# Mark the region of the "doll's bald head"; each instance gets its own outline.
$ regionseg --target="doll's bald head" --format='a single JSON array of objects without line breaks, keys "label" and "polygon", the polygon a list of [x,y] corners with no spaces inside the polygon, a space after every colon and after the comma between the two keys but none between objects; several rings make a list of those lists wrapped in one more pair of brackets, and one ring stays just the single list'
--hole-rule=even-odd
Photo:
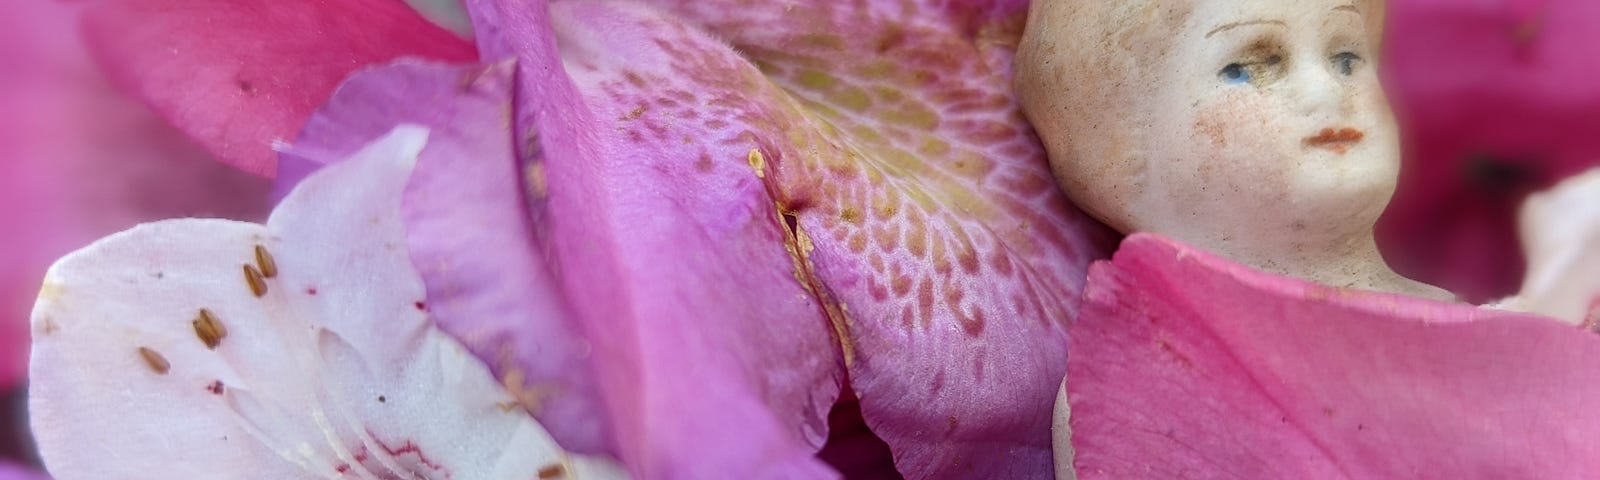
[{"label": "doll's bald head", "polygon": [[[1151,186],[1147,170],[1155,160],[1149,157],[1150,138],[1183,134],[1157,129],[1159,117],[1169,112],[1152,99],[1175,86],[1171,73],[1174,55],[1185,55],[1180,43],[1195,40],[1177,35],[1192,21],[1196,10],[1217,2],[1240,3],[1229,0],[1035,0],[1030,9],[1026,29],[1017,55],[1015,84],[1024,112],[1043,140],[1059,185],[1077,205],[1123,233],[1145,229],[1136,212]],[[1382,31],[1382,0],[1358,0],[1349,4],[1362,12],[1373,53]],[[1377,60],[1374,52],[1367,61]]]}]

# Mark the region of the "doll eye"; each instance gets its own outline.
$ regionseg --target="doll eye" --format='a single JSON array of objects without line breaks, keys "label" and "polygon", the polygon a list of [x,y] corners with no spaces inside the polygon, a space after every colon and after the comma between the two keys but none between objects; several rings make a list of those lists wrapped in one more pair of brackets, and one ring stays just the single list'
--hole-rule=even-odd
[{"label": "doll eye", "polygon": [[1271,77],[1274,69],[1284,61],[1280,55],[1272,55],[1262,60],[1249,62],[1230,63],[1218,72],[1219,78],[1225,83],[1231,85],[1249,83]]},{"label": "doll eye", "polygon": [[1217,74],[1227,85],[1248,83],[1252,77],[1245,64],[1234,63],[1226,66]]},{"label": "doll eye", "polygon": [[1333,68],[1342,75],[1348,76],[1353,75],[1355,69],[1365,60],[1360,56],[1351,52],[1342,52],[1335,55],[1330,58]]}]

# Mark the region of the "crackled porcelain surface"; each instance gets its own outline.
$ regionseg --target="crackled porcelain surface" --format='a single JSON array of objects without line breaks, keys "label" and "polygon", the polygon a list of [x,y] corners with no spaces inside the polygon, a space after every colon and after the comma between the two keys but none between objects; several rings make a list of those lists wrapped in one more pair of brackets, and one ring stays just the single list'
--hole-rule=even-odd
[{"label": "crackled porcelain surface", "polygon": [[1124,233],[1153,232],[1181,240],[1261,270],[1336,286],[1393,292],[1438,299],[1451,298],[1445,291],[1401,277],[1384,263],[1373,239],[1373,225],[1393,194],[1400,160],[1396,128],[1375,69],[1384,5],[1379,1],[1155,1],[1123,2],[1054,1],[1034,3],[1019,54],[1017,86],[1027,114],[1044,140],[1058,181],[1076,203]]}]

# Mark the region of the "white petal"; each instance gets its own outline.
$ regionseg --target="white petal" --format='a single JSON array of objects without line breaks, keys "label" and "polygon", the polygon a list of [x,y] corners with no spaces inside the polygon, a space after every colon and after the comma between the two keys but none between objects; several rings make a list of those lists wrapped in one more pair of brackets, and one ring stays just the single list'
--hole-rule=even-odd
[{"label": "white petal", "polygon": [[1550,190],[1533,195],[1524,204],[1520,212],[1519,227],[1522,243],[1527,256],[1527,272],[1521,289],[1517,296],[1502,302],[1498,307],[1539,313],[1555,317],[1574,324],[1600,322],[1600,169],[1595,169],[1566,180]]},{"label": "white petal", "polygon": [[[222,220],[173,220],[143,225],[100,241],[61,260],[51,269],[34,311],[30,406],[40,450],[56,479],[152,478],[353,478],[500,479],[625,477],[605,460],[571,459],[492,377],[482,362],[433,326],[427,315],[423,287],[407,255],[399,212],[401,192],[428,135],[425,129],[403,126],[356,155],[309,178],[278,207],[266,226]],[[259,266],[255,247],[269,251],[278,275],[261,280],[266,290],[259,296],[246,277],[245,265]],[[227,332],[201,331],[194,323],[204,308]],[[595,463],[596,476],[577,477]]]}]

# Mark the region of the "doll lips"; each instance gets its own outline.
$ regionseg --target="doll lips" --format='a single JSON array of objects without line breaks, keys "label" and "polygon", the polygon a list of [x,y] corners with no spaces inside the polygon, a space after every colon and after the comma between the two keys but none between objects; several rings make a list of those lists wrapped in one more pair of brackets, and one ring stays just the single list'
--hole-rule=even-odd
[{"label": "doll lips", "polygon": [[1364,132],[1351,128],[1343,128],[1339,129],[1327,128],[1320,131],[1318,135],[1306,138],[1304,142],[1307,146],[1329,150],[1341,154],[1346,153],[1350,147],[1364,139]]}]

